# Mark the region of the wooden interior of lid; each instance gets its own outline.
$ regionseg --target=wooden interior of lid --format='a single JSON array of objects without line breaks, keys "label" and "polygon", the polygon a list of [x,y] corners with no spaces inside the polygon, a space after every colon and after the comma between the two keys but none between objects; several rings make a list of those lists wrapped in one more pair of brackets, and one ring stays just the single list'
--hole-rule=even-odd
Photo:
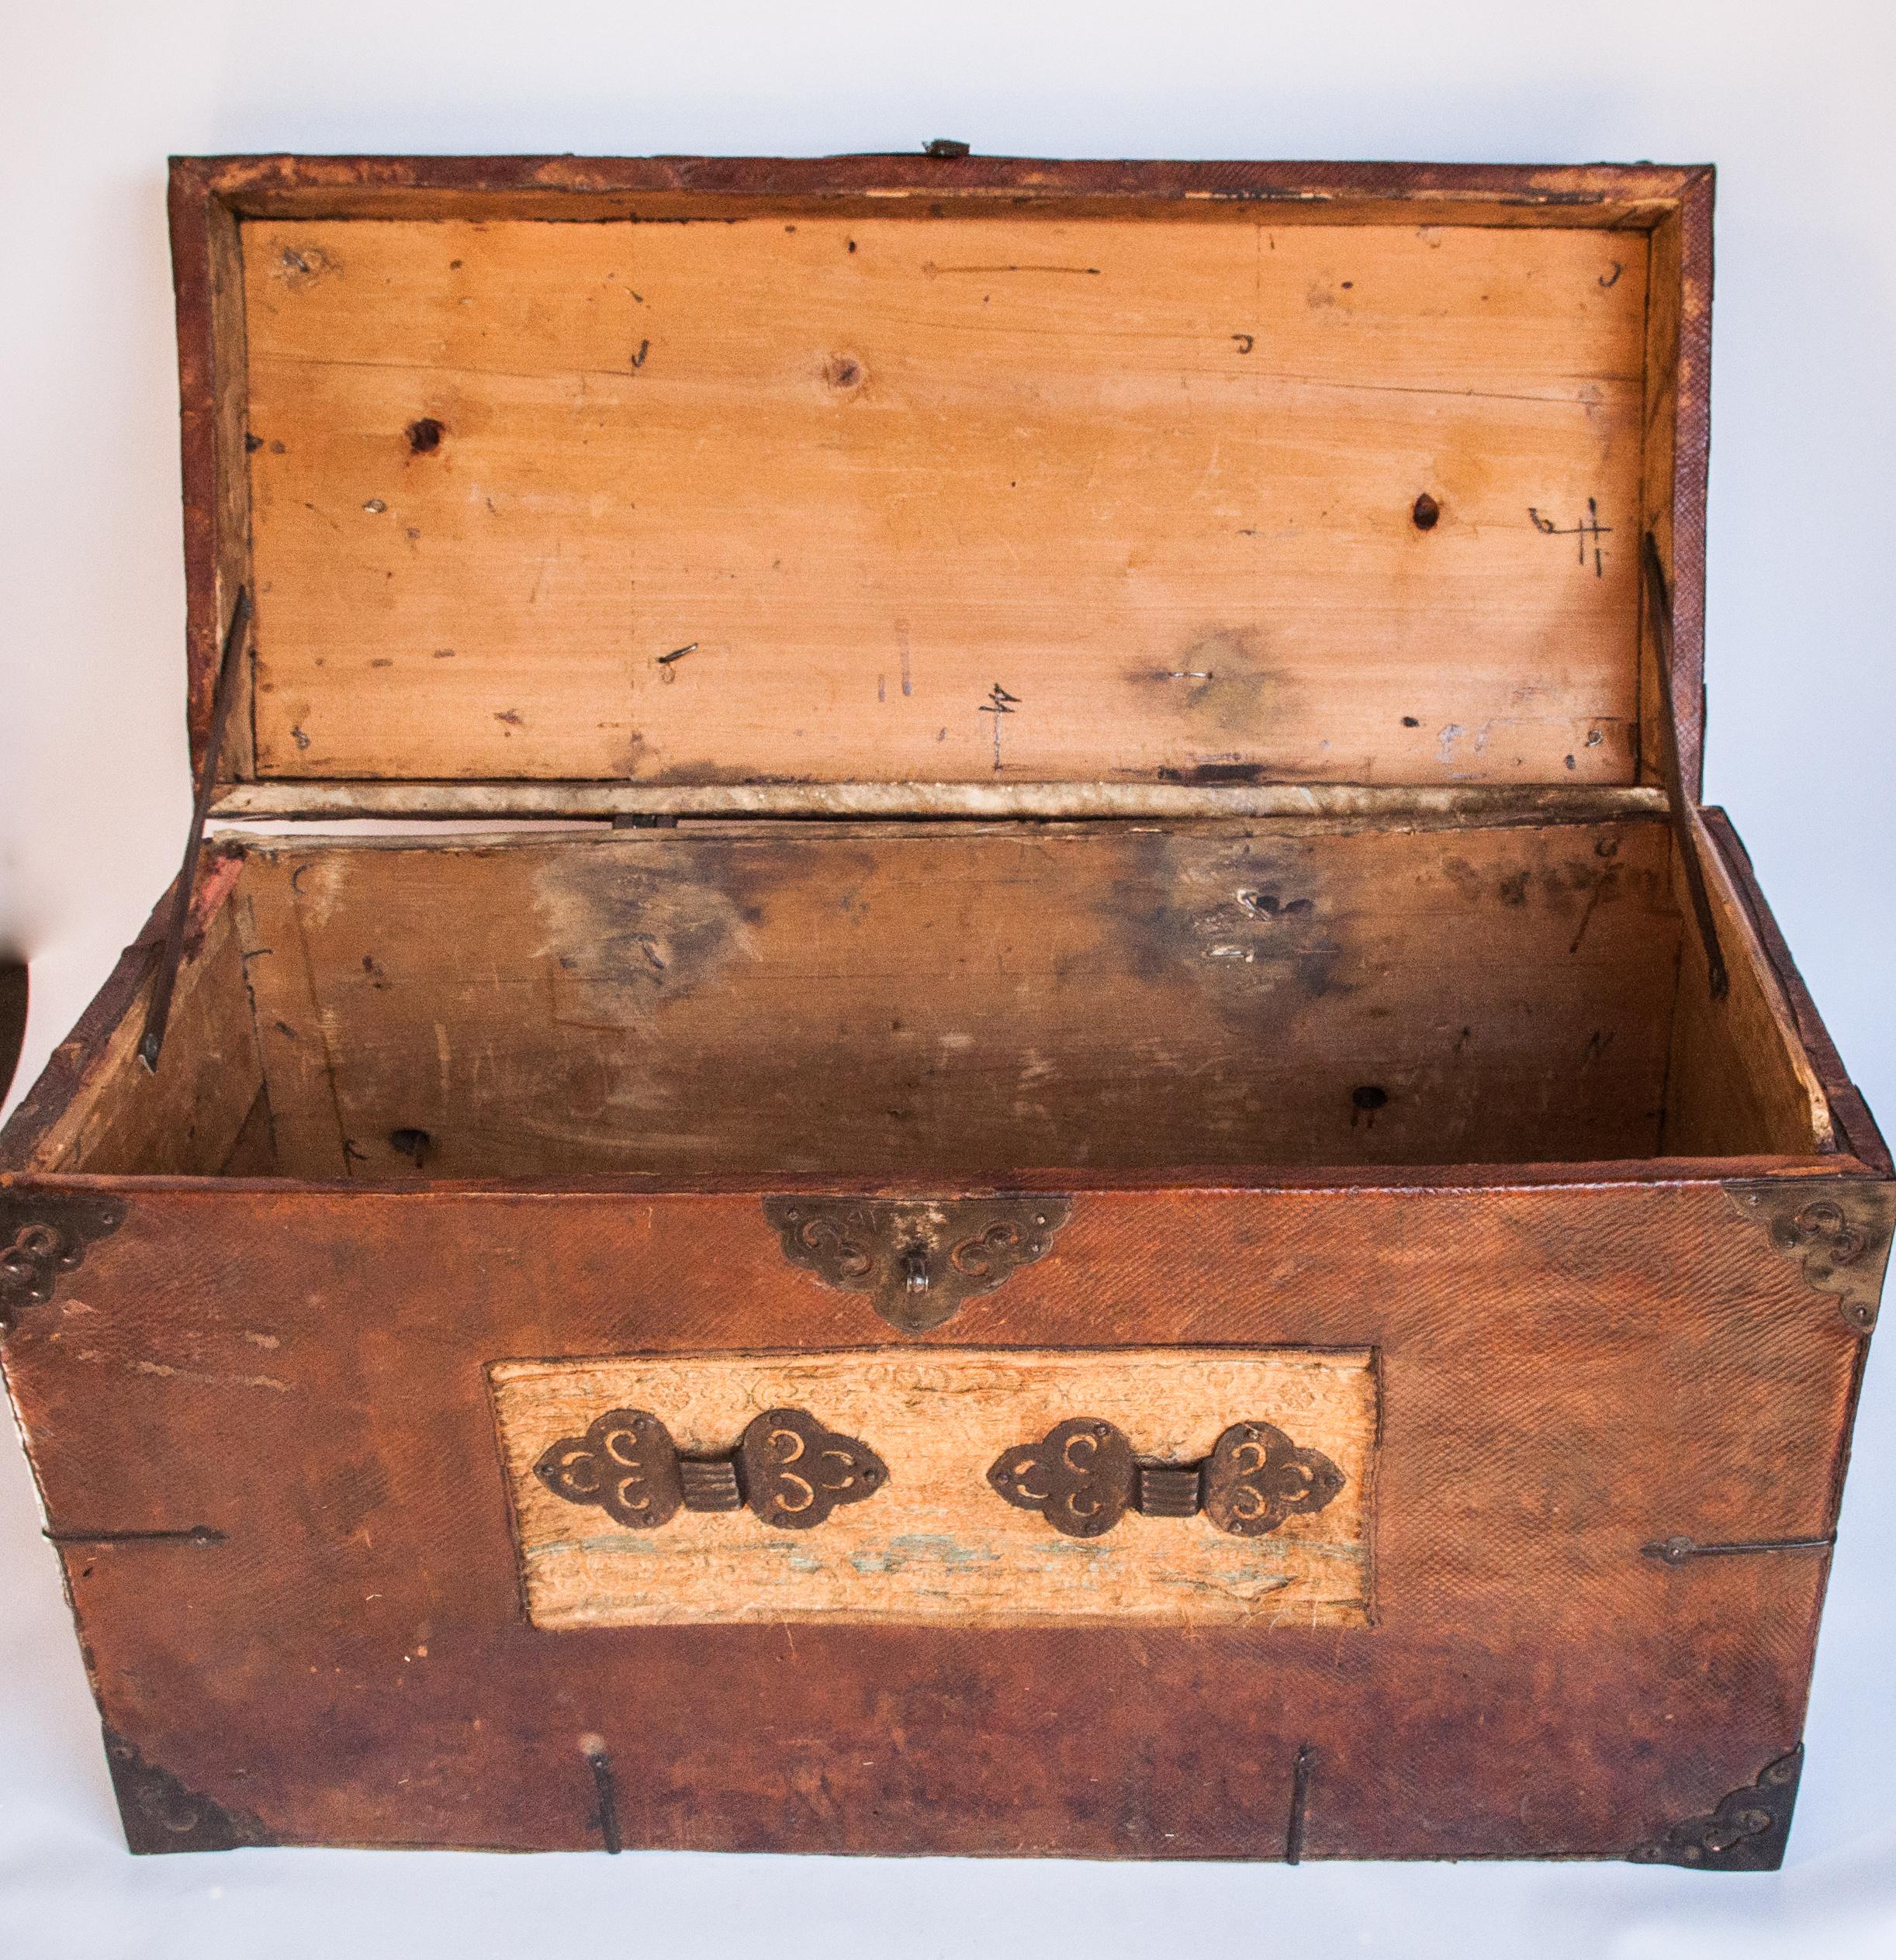
[{"label": "wooden interior of lid", "polygon": [[1141,783],[1631,784],[1655,775],[1642,714],[1638,540],[1649,493],[1648,280],[1668,275],[1648,231],[1550,223],[1280,222],[1265,207],[980,210],[912,202],[887,216],[808,207],[579,223],[511,216],[244,216],[239,226],[257,648],[240,776],[334,783],[551,780],[638,784]]}]

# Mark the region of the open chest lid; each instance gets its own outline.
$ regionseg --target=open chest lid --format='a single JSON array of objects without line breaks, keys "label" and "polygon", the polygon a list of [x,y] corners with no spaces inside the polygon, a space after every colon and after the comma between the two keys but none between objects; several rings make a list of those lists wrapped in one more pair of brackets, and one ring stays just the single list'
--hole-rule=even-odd
[{"label": "open chest lid", "polygon": [[[224,636],[240,589],[253,596],[254,626],[233,661],[216,807],[229,814],[573,810],[1254,808],[1274,786],[1590,789],[1658,783],[1669,693],[1687,793],[1697,795],[1711,177],[1707,169],[1037,163],[931,155],[779,161],[255,158],[180,161],[171,185],[183,382],[194,751],[201,767]],[[1641,587],[1647,533],[1673,588],[1672,669],[1663,680]]]}]

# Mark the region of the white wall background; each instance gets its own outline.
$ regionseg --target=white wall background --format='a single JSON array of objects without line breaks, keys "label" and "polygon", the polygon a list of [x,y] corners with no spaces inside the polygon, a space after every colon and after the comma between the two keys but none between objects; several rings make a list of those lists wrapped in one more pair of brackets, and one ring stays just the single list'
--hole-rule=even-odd
[{"label": "white wall background", "polygon": [[[1896,674],[1891,629],[1896,228],[1889,193],[1896,13],[1874,2],[1358,0],[1351,6],[964,0],[953,6],[514,2],[0,0],[0,936],[32,956],[34,997],[24,1080],[71,1025],[173,870],[187,815],[175,368],[162,190],[166,154],[241,150],[806,154],[912,148],[939,134],[1004,154],[1541,161],[1712,160],[1720,166],[1710,575],[1708,799],[1729,807],[1843,1053],[1872,1103],[1896,1120],[1896,1032],[1883,1007],[1896,939]],[[483,1956],[604,1948],[630,1955],[1116,1955],[1215,1953],[1849,1955],[1896,1952],[1896,1735],[1890,1679],[1896,1544],[1896,1356],[1873,1357],[1807,1737],[1810,1754],[1788,1871],[1744,1879],[1614,1867],[1210,1868],[258,1852],[133,1861],[121,1852],[92,1710],[22,1458],[0,1446],[0,1948],[29,1960],[194,1955]]]}]

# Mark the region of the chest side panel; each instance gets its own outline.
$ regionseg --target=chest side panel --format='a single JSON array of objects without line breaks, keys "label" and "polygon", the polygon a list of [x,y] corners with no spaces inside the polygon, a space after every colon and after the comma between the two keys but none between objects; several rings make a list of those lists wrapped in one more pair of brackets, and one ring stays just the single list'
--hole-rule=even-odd
[{"label": "chest side panel", "polygon": [[[581,1846],[611,1831],[623,1843],[829,1850],[1281,1856],[1296,1791],[1307,1855],[1624,1855],[1745,1786],[1797,1742],[1848,1417],[1881,1251],[1808,1205],[1780,1219],[1751,1193],[1703,1186],[1470,1191],[1083,1194],[1046,1250],[932,1331],[896,1343],[874,1297],[791,1263],[756,1196],[562,1198],[153,1192],[9,1336],[7,1366],[71,1579],[107,1722],[150,1763],[286,1841]],[[1102,1366],[1119,1349],[1126,1373],[1061,1383],[1176,1467],[1222,1419],[1272,1412],[1199,1383],[1203,1425],[1171,1429],[1099,1399],[1162,1348],[1213,1348],[1278,1367],[1285,1349],[1375,1357],[1377,1388],[1367,1611],[1312,1626],[1258,1614],[1169,1625],[1111,1609],[1068,1623],[954,1625],[928,1620],[536,1626],[516,1547],[524,1456],[576,1434],[594,1399],[642,1393],[700,1461],[729,1450],[745,1409],[791,1395],[902,1478],[912,1445],[867,1398],[831,1402],[808,1357],[860,1383],[898,1356],[911,1384],[953,1381],[971,1352],[1016,1375],[1022,1444],[1067,1405],[1035,1372]],[[496,1381],[525,1357],[511,1382],[587,1381],[507,1462],[496,1426]],[[672,1391],[770,1350],[742,1396],[701,1415]],[[1357,1431],[1303,1435],[1280,1426],[1354,1474]],[[953,1452],[971,1484],[1001,1424]],[[1114,1528],[1188,1532],[1205,1519],[1137,1516]],[[883,1558],[891,1598],[928,1565],[923,1547],[907,1574]]]}]

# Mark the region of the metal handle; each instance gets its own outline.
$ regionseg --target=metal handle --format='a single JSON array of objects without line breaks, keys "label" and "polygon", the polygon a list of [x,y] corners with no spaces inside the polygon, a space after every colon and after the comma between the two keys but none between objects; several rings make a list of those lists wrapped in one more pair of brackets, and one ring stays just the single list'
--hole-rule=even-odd
[{"label": "metal handle", "polygon": [[1267,1535],[1292,1516],[1323,1510],[1343,1488],[1346,1479],[1335,1464],[1320,1451],[1296,1446],[1287,1434],[1268,1422],[1247,1419],[1225,1429],[1208,1458],[1182,1465],[1140,1461],[1124,1433],[1103,1419],[1081,1416],[1060,1422],[1039,1440],[1004,1451],[987,1473],[992,1488],[1010,1505],[1040,1514],[1057,1531],[1075,1538],[1095,1538],[1112,1530],[1129,1509],[1154,1517],[1187,1518],[1201,1512],[1218,1530],[1247,1537]]},{"label": "metal handle", "polygon": [[617,1409],[597,1417],[583,1436],[562,1438],[541,1453],[534,1472],[552,1494],[573,1503],[600,1507],[616,1523],[635,1530],[656,1530],[680,1511],[729,1512],[747,1507],[765,1524],[790,1530],[808,1530],[824,1522],[839,1505],[867,1500],[889,1481],[887,1467],[864,1443],[831,1430],[804,1410],[769,1409],[751,1421],[735,1449],[723,1456],[681,1457],[664,1422],[648,1411]]}]

